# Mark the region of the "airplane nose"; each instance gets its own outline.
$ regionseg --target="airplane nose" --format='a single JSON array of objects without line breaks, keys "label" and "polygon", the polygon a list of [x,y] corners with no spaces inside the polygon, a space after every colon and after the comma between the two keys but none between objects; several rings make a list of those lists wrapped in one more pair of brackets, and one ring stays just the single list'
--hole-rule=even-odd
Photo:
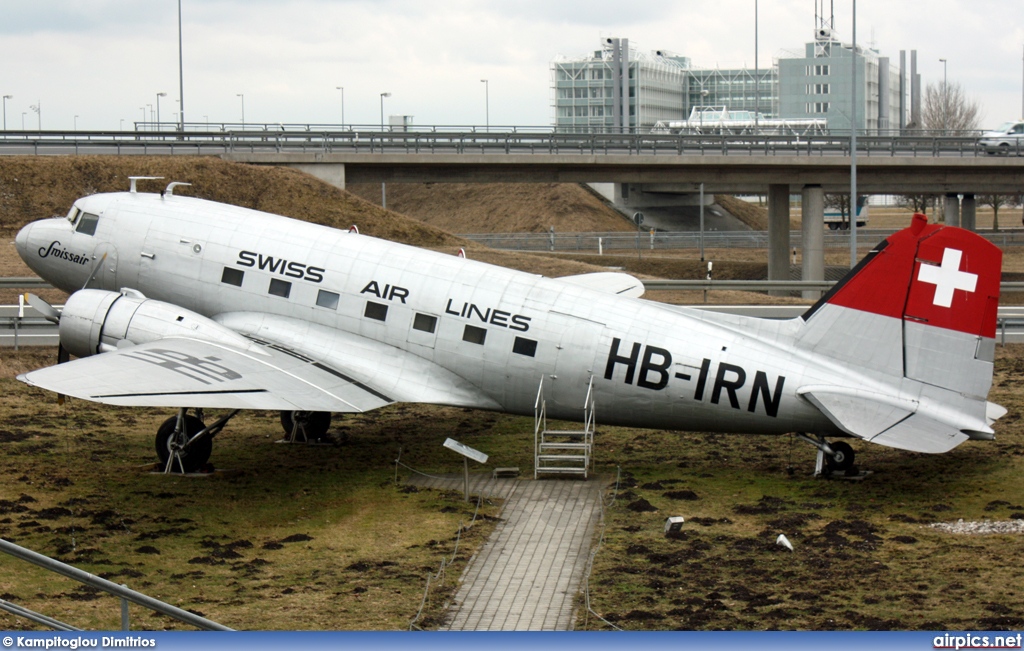
[{"label": "airplane nose", "polygon": [[15,243],[16,250],[21,258],[24,260],[28,259],[26,258],[30,239],[30,232],[32,228],[33,224],[28,224],[21,229],[16,236]]}]

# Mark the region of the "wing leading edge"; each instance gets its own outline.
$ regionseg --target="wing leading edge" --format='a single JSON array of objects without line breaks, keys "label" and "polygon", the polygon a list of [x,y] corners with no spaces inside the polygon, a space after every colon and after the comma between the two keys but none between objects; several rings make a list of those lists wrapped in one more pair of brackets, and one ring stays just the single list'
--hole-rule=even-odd
[{"label": "wing leading edge", "polygon": [[395,401],[391,397],[327,364],[279,346],[259,341],[267,355],[258,355],[217,343],[180,337],[171,337],[144,344],[132,346],[19,375],[18,379],[30,385],[87,400],[120,406],[142,406],[290,410],[341,412],[362,412],[383,407]]}]

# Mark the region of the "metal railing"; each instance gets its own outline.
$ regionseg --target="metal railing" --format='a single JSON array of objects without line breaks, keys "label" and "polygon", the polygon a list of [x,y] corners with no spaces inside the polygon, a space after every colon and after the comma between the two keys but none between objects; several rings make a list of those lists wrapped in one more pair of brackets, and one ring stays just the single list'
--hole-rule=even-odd
[{"label": "metal railing", "polygon": [[[102,578],[0,538],[0,551],[50,571],[64,576],[117,597],[121,598],[122,630],[130,630],[127,604],[131,602],[173,618],[203,630],[228,631],[234,630],[188,611],[176,607]],[[60,630],[81,630],[30,610],[2,601],[0,608],[15,615],[26,617],[40,624]]]},{"label": "metal railing", "polygon": [[[576,233],[545,232],[537,233],[485,233],[459,234],[459,236],[497,249],[531,251],[590,251],[595,252],[635,250],[682,249],[698,249],[702,236],[698,231],[652,232],[646,230],[639,233],[635,231]],[[764,231],[706,231],[703,236],[704,248],[768,248],[768,233]],[[996,232],[984,231],[977,233],[999,247],[1024,245],[1024,230],[1017,229]],[[869,248],[892,235],[897,229],[871,229],[859,228],[858,233],[860,248]],[[849,231],[825,231],[824,244],[826,249],[849,249]],[[802,231],[792,230],[789,237],[790,247],[802,248]]]},{"label": "metal railing", "polygon": [[[71,131],[0,131],[0,154],[151,154],[184,155],[246,153],[467,154],[652,155],[693,156],[850,156],[850,134],[836,131],[819,135],[691,134],[630,133],[567,133],[539,127],[514,127],[509,130],[482,130],[477,127],[433,127],[381,129],[379,125],[356,125],[344,127],[325,125],[223,125],[205,130]],[[988,155],[975,135],[857,135],[857,155],[872,157],[976,157]],[[1019,143],[999,153],[1024,156],[1024,147]]]}]

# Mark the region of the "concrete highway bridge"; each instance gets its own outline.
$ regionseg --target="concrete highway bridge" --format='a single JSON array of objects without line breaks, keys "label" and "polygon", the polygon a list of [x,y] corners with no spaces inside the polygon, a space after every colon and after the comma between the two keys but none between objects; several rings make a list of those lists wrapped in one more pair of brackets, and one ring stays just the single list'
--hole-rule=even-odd
[{"label": "concrete highway bridge", "polygon": [[[574,134],[537,130],[480,131],[421,127],[417,130],[382,130],[378,127],[324,129],[266,126],[234,130],[73,132],[0,131],[0,155],[211,155],[242,163],[296,167],[344,189],[347,183],[491,182],[548,183],[615,183],[618,204],[641,206],[657,197],[695,193],[703,183],[705,193],[766,193],[769,219],[769,280],[787,280],[789,273],[789,196],[802,194],[804,279],[821,280],[824,276],[824,193],[849,193],[851,163],[849,134],[807,136],[627,134]],[[975,137],[857,135],[857,185],[859,194],[937,194],[946,196],[946,223],[974,229],[977,194],[1016,194],[1024,189],[1024,151],[1009,151],[1007,156],[991,156],[979,148]]]}]

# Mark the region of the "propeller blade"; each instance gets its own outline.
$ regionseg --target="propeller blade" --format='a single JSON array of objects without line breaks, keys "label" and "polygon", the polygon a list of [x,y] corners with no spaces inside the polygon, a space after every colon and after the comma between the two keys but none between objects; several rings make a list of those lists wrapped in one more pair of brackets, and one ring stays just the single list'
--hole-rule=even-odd
[{"label": "propeller blade", "polygon": [[60,312],[45,300],[35,294],[27,293],[24,296],[26,301],[34,309],[38,312],[45,318],[55,323],[59,323]]}]

